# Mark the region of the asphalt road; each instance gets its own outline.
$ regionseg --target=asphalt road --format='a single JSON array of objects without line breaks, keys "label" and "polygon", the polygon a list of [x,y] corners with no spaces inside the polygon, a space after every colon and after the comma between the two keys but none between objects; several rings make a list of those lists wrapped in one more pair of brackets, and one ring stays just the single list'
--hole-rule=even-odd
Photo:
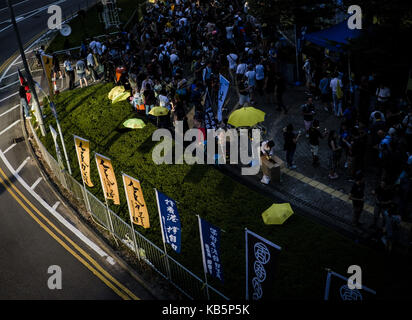
[{"label": "asphalt road", "polygon": [[[141,279],[127,267],[111,248],[82,223],[72,211],[61,203],[44,179],[23,138],[23,128],[20,116],[19,99],[17,93],[19,85],[11,83],[7,88],[3,88],[0,93],[0,299],[122,299],[143,300],[156,299],[142,284]],[[25,43],[47,28],[47,6],[56,2],[43,0],[15,0],[15,11],[23,42]],[[0,60],[1,64],[18,50],[13,29],[10,27],[9,14],[5,0],[0,0]],[[61,271],[61,289],[49,289],[49,278],[57,274],[48,272],[50,266],[58,266]],[[72,0],[59,0],[59,5],[70,14],[70,8],[74,11],[78,10],[79,4],[86,5],[86,1]],[[1,77],[15,72],[14,68],[8,70],[5,65]]]},{"label": "asphalt road", "polygon": [[[26,43],[41,32],[47,30],[47,22],[50,16],[47,11],[48,7],[53,4],[59,5],[62,9],[63,18],[66,16],[70,16],[72,12],[77,12],[79,8],[84,8],[96,0],[11,0],[14,5],[15,16],[23,43]],[[0,0],[0,42],[1,46],[0,53],[0,65],[18,50],[16,38],[13,28],[10,22],[10,14],[5,0]]]}]

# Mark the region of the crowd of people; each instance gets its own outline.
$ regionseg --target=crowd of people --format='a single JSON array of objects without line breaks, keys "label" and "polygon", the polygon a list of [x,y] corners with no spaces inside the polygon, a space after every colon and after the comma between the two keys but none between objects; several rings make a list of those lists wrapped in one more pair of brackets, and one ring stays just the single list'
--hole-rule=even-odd
[{"label": "crowd of people", "polygon": [[[278,58],[282,43],[280,39],[248,12],[248,6],[242,1],[227,1],[175,0],[171,1],[158,1],[148,5],[142,21],[138,23],[128,32],[122,31],[114,37],[101,41],[94,39],[90,42],[82,41],[79,56],[67,55],[64,59],[63,68],[70,81],[69,90],[74,88],[76,73],[82,87],[99,80],[122,85],[131,92],[131,103],[135,109],[151,117],[149,113],[154,106],[162,106],[169,109],[171,117],[161,117],[159,127],[173,127],[174,121],[184,121],[184,130],[188,129],[187,111],[195,107],[194,126],[205,132],[202,98],[206,90],[216,106],[219,87],[219,74],[223,74],[229,78],[239,97],[236,107],[247,105],[256,105],[256,101],[269,103],[278,111],[289,112],[282,99],[288,85],[281,71],[282,59]],[[365,192],[364,178],[367,167],[374,166],[377,170],[375,225],[383,227],[386,233],[384,240],[390,246],[395,225],[401,220],[409,217],[408,206],[411,193],[412,165],[412,110],[405,97],[393,97],[387,83],[376,75],[357,76],[345,73],[339,64],[325,56],[323,60],[306,58],[303,65],[308,97],[307,101],[301,108],[305,132],[295,132],[292,123],[283,129],[283,136],[287,167],[295,170],[294,155],[303,134],[308,139],[314,168],[320,166],[319,147],[321,138],[326,140],[329,150],[329,179],[339,179],[338,173],[344,168],[354,181],[350,196],[353,202],[353,225],[358,226],[364,204]],[[337,128],[320,129],[320,123],[316,116],[316,112],[328,112],[341,119],[341,125]],[[266,141],[261,155],[273,155],[274,141]],[[54,77],[61,76],[58,59],[55,55]],[[264,167],[264,176],[261,182],[267,185],[271,179]],[[224,117],[221,126],[227,128],[227,117]]]}]

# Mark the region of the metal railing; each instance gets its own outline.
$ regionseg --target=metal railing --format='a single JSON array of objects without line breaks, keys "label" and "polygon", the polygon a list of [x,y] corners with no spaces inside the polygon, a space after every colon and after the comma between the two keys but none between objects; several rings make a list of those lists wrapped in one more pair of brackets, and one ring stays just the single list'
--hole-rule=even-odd
[{"label": "metal railing", "polygon": [[[133,240],[132,227],[112,211],[107,209],[106,205],[97,198],[80,183],[65,170],[62,171],[56,159],[47,150],[38,137],[30,121],[29,128],[41,154],[50,171],[54,177],[66,191],[68,191],[73,198],[83,204],[92,217],[95,222],[107,230],[139,257],[141,262],[145,263],[167,280],[188,298],[194,300],[206,300],[207,298],[205,281],[200,278],[174,259],[153,243],[137,231],[134,230],[136,240],[137,252]],[[219,299],[229,300],[230,299],[208,284],[210,299],[218,300]]]}]

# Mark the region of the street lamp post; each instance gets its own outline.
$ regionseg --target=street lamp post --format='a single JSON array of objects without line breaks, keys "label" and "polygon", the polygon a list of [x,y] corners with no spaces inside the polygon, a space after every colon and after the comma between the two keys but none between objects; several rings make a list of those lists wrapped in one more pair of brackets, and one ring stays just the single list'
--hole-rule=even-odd
[{"label": "street lamp post", "polygon": [[45,136],[46,134],[45,126],[44,126],[42,114],[40,109],[40,105],[37,94],[33,79],[28,66],[20,36],[15,17],[14,11],[12,6],[10,0],[6,0],[9,8],[10,16],[15,32],[21,56],[26,73],[28,78],[29,86],[34,98],[34,103],[37,116],[42,136]]}]

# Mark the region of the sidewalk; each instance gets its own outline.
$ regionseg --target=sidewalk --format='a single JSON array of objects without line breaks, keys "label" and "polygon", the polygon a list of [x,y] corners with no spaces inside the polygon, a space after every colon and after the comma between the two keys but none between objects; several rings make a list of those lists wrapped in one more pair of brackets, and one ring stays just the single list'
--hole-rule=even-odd
[{"label": "sidewalk", "polygon": [[[360,230],[351,226],[352,212],[352,204],[348,196],[352,186],[353,182],[349,181],[349,173],[344,167],[344,155],[338,173],[340,177],[336,180],[328,179],[329,169],[329,150],[326,137],[320,142],[319,151],[320,165],[314,169],[312,165],[312,157],[308,140],[305,136],[304,124],[300,106],[306,102],[305,87],[288,87],[284,97],[284,102],[288,109],[288,115],[276,110],[277,106],[268,104],[265,97],[255,96],[255,106],[266,113],[264,124],[267,130],[266,137],[275,141],[275,154],[284,161],[286,161],[286,155],[283,149],[283,129],[288,123],[292,123],[296,132],[300,130],[304,133],[299,140],[294,159],[298,169],[292,170],[283,167],[281,183],[271,182],[268,186],[260,184],[261,172],[256,176],[250,177],[240,175],[240,170],[229,166],[224,166],[227,170],[240,176],[240,179],[268,193],[282,195],[285,201],[311,208],[315,219],[319,219],[329,224],[366,239],[371,238],[374,232],[369,227],[373,222],[374,199],[372,192],[376,186],[378,181],[375,168],[369,165],[366,158],[365,187],[365,207],[360,220],[363,224]],[[315,118],[319,120],[321,129],[325,128],[338,130],[341,120],[324,110],[319,100],[314,102],[316,109],[316,114]],[[400,241],[404,246],[409,243],[410,232],[412,224],[408,222],[401,222]],[[230,97],[232,101],[237,99]]]}]

